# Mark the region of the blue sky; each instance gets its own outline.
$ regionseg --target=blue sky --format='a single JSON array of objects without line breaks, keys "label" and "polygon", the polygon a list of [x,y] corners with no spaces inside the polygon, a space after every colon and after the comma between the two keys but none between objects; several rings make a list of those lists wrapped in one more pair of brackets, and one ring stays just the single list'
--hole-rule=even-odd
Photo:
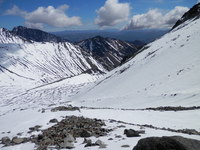
[{"label": "blue sky", "polygon": [[197,0],[0,0],[0,27],[11,29],[15,26],[21,25],[33,28],[37,28],[48,31],[74,30],[79,29],[83,30],[92,29],[125,29],[129,30],[151,28],[170,28],[175,21],[181,16],[190,8],[197,3]]}]

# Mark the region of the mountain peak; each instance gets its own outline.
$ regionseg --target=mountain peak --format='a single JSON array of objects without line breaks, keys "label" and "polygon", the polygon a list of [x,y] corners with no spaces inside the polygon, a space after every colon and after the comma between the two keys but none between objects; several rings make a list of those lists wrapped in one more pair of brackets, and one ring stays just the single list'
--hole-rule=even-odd
[{"label": "mountain peak", "polygon": [[199,3],[195,5],[190,9],[190,10],[183,15],[181,19],[177,21],[175,25],[172,27],[172,30],[178,26],[189,20],[194,19],[195,20],[199,18],[200,18],[200,3]]},{"label": "mountain peak", "polygon": [[78,43],[78,45],[84,49],[86,51],[92,54],[93,57],[97,59],[100,64],[109,71],[120,65],[127,59],[135,54],[138,50],[135,46],[136,45],[127,42],[110,38],[106,38],[99,36],[95,36],[95,37],[84,40]]},{"label": "mountain peak", "polygon": [[63,39],[62,38],[57,36],[41,30],[37,29],[28,28],[23,26],[17,26],[16,28],[15,26],[11,32],[16,35],[23,37],[28,40],[30,40],[38,42],[64,42],[68,40]]}]

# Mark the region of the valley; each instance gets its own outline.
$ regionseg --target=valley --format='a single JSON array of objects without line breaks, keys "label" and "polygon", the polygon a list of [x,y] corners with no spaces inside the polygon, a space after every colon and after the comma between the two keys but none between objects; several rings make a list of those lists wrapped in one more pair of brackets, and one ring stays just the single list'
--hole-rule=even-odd
[{"label": "valley", "polygon": [[[180,145],[189,148],[185,150],[197,150],[200,138],[200,61],[199,40],[200,34],[199,3],[184,15],[181,20],[182,22],[160,38],[146,45],[140,50],[133,44],[115,39],[110,38],[96,37],[84,40],[77,43],[71,43],[43,31],[25,28],[20,26],[12,31],[2,28],[0,30],[0,129],[0,149],[5,150],[43,150],[47,149],[52,150],[56,149],[93,150],[102,148],[106,150],[116,149],[121,150],[134,148],[141,139],[152,137],[158,137],[169,136],[178,140]],[[45,40],[39,41],[34,35],[43,35]],[[187,138],[195,143],[193,148]],[[34,32],[29,39],[25,36]],[[196,14],[190,16],[191,12],[197,12]],[[189,144],[183,145],[185,139]],[[24,34],[18,35],[18,30]]]}]

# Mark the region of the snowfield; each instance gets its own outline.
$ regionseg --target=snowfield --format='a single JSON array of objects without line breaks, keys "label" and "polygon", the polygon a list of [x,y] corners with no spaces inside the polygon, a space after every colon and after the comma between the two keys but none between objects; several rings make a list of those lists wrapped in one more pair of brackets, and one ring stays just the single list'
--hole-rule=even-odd
[{"label": "snowfield", "polygon": [[[80,73],[82,63],[79,60],[77,67],[69,63],[72,61],[76,62],[79,51],[74,51],[71,55],[69,51],[59,56],[75,56],[67,61],[60,62],[60,57],[54,58],[53,56],[63,52],[62,47],[67,46],[69,50],[75,48],[71,45],[57,45],[53,43],[47,43],[48,48],[51,52],[47,51],[45,44],[40,43],[38,48],[38,43],[31,45],[30,43],[22,45],[14,44],[5,44],[5,38],[0,45],[0,58],[4,58],[5,54],[9,54],[7,58],[0,63],[0,89],[0,138],[7,136],[11,138],[15,137],[17,134],[21,137],[29,137],[34,134],[37,135],[42,131],[36,132],[28,133],[30,127],[37,125],[41,125],[42,129],[46,129],[56,124],[48,121],[55,118],[59,121],[64,117],[73,115],[91,118],[96,118],[104,120],[107,128],[115,129],[107,135],[98,138],[90,137],[94,142],[98,139],[102,140],[108,146],[104,150],[122,149],[132,149],[137,143],[139,139],[152,136],[172,136],[177,135],[194,139],[200,140],[200,134],[190,134],[176,132],[177,130],[192,129],[200,133],[200,109],[183,111],[164,111],[142,110],[130,110],[150,107],[171,106],[182,106],[186,107],[193,106],[200,106],[200,23],[200,19],[194,20],[187,22],[179,29],[175,29],[147,46],[139,54],[123,65],[111,71],[104,76],[97,74]],[[5,150],[32,150],[37,148],[35,144],[31,143],[25,143],[17,145],[5,147],[1,144],[0,149]],[[124,135],[124,129],[131,129],[137,130],[141,129],[145,130],[145,134],[141,134],[141,137],[135,137],[129,138]],[[57,106],[71,105],[80,107],[80,111],[64,111],[52,112],[51,109]],[[83,138],[77,138],[74,150],[81,150],[89,149],[93,150],[100,148],[96,146],[84,148]],[[62,78],[67,71],[73,71],[70,77]],[[12,50],[20,47],[22,51],[12,54]],[[68,62],[68,70],[63,71],[63,66]],[[32,66],[27,71],[24,63]],[[34,69],[39,61],[44,66],[38,66]],[[62,63],[61,67],[57,68],[57,63]],[[52,50],[56,47],[60,47],[58,51]],[[39,82],[44,76],[45,82]],[[48,62],[50,56],[53,60]],[[173,129],[173,132],[165,129]],[[123,145],[131,146],[124,148]],[[54,73],[55,68],[59,70]],[[55,149],[55,147],[51,147],[48,149]],[[55,62],[54,66],[50,62]],[[86,65],[87,69],[91,67]],[[42,51],[38,51],[41,47]],[[8,49],[9,53],[5,53]],[[34,58],[30,56],[34,54]],[[9,60],[15,60],[14,62]]]},{"label": "snowfield", "polygon": [[129,108],[141,108],[163,106],[199,106],[200,104],[200,63],[200,46],[199,42],[200,32],[200,20],[198,19],[190,23],[184,27],[177,30],[176,29],[165,35],[160,39],[146,46],[147,49],[145,49],[124,65],[114,70],[97,83],[88,87],[85,91],[71,99],[77,104],[95,107],[95,106],[102,107]]}]

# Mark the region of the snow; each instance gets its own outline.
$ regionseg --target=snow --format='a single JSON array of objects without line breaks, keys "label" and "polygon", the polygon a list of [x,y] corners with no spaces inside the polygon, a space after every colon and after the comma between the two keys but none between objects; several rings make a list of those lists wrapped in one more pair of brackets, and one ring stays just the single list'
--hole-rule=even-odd
[{"label": "snow", "polygon": [[200,89],[200,56],[199,46],[200,26],[200,21],[199,19],[192,22],[186,26],[180,29],[167,34],[160,39],[148,45],[146,49],[140,53],[130,61],[124,65],[116,69],[109,73],[96,84],[91,85],[80,94],[70,99],[78,105],[97,107],[106,107],[112,104],[111,107],[119,108],[140,108],[164,106],[196,106],[200,105]]},{"label": "snow", "polygon": [[[49,120],[55,118],[60,121],[63,117],[71,115],[102,119],[106,122],[106,127],[115,129],[107,135],[99,138],[108,145],[104,150],[119,149],[132,149],[137,143],[139,139],[152,136],[171,136],[178,135],[194,139],[200,140],[200,135],[191,135],[163,130],[161,128],[169,128],[174,130],[183,129],[194,129],[200,132],[200,110],[176,111],[125,110],[125,109],[142,108],[164,106],[200,106],[200,78],[200,53],[199,49],[200,45],[200,18],[187,24],[178,30],[176,29],[162,37],[162,38],[147,45],[148,48],[144,50],[127,63],[115,69],[104,76],[97,74],[92,74],[82,73],[83,70],[91,68],[88,62],[82,55],[81,50],[72,44],[68,43],[56,44],[58,43],[30,43],[21,41],[17,43],[17,38],[5,38],[4,30],[0,28],[0,35],[4,35],[0,43],[0,64],[4,67],[0,67],[0,123],[0,138],[6,136],[13,137],[22,132],[22,137],[28,137],[34,134],[38,134],[41,132],[27,133],[30,127],[41,125],[43,130],[53,125]],[[124,129],[132,129],[139,130],[144,124],[156,126],[161,129],[156,129],[144,127],[146,133],[137,138],[127,138],[123,133]],[[51,108],[70,104],[77,106],[87,106],[78,111],[67,111],[51,112]],[[36,149],[35,145],[31,143],[26,143],[18,145],[7,147],[0,145],[0,149],[5,150],[18,150]],[[84,148],[83,139],[78,138],[74,149],[80,150],[89,149],[93,150],[99,149],[97,146],[93,147]],[[104,68],[91,57],[87,57],[94,65]],[[131,146],[128,148],[122,148],[121,146],[127,144]],[[123,122],[111,122],[112,119]],[[122,136],[121,138],[116,138],[116,134]],[[93,137],[91,138],[94,142],[98,139]],[[124,124],[125,128],[119,127]],[[112,137],[114,140],[107,140]],[[44,82],[40,81],[44,78]],[[34,80],[26,79],[33,78]],[[44,113],[41,112],[45,109]]]}]

